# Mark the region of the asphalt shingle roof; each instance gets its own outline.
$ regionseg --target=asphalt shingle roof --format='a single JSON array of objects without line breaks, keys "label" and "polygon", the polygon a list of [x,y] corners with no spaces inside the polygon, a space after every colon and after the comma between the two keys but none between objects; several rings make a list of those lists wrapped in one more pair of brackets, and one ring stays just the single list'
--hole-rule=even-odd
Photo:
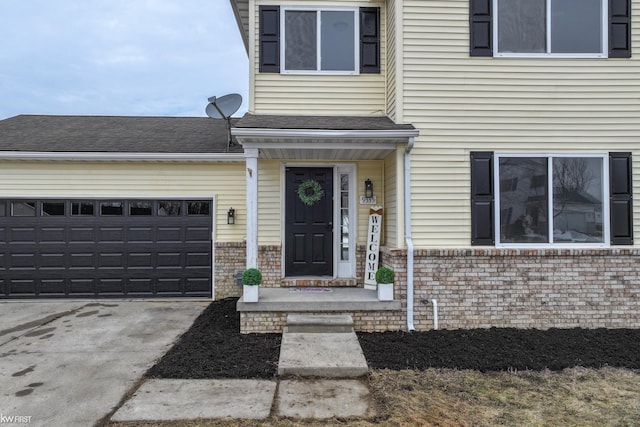
[{"label": "asphalt shingle roof", "polygon": [[[0,121],[0,151],[47,152],[164,153],[211,153],[242,152],[242,148],[236,145],[227,150],[228,135],[226,121],[208,118],[186,117],[138,117],[116,116],[64,116],[42,115],[20,115]],[[231,119],[232,127],[239,119]]]},{"label": "asphalt shingle roof", "polygon": [[409,124],[397,124],[386,116],[315,116],[293,115],[257,115],[248,113],[244,116],[236,123],[235,127],[240,128],[281,129],[295,129],[340,130],[411,130],[415,129],[413,125]]}]

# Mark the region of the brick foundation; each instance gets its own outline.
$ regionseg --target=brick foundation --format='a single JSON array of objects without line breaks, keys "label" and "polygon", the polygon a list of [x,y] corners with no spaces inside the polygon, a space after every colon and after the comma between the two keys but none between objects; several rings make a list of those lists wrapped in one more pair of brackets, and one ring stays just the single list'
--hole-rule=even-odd
[{"label": "brick foundation", "polygon": [[[370,332],[380,332],[388,330],[401,330],[405,321],[404,312],[396,311],[352,311],[339,313],[351,315],[354,321],[354,329],[357,331]],[[241,312],[240,321],[240,329],[242,333],[281,333],[286,323],[287,312]],[[327,314],[337,314],[334,312],[305,312],[304,315]]]},{"label": "brick foundation", "polygon": [[[414,325],[418,331],[433,329],[433,310],[431,299],[438,301],[439,327],[445,329],[498,327],[533,328],[640,328],[640,249],[623,249],[450,249],[415,250],[414,257]],[[396,273],[394,300],[403,302],[401,311],[365,312],[351,312],[358,331],[406,330],[406,250],[381,248],[381,264],[393,268]],[[245,248],[243,243],[216,244],[216,299],[241,295],[242,289],[235,284],[235,273],[244,269]],[[280,332],[287,314],[280,312],[259,313],[242,313],[241,322],[243,331],[266,332]],[[279,246],[261,246],[259,252],[259,264],[267,287],[281,285],[281,251]],[[362,286],[364,247],[357,247],[358,286]]]},{"label": "brick foundation", "polygon": [[[475,250],[416,250],[414,254],[414,324],[419,331],[433,328],[432,298],[437,299],[439,308],[439,326],[444,329],[498,327],[536,328],[545,329],[552,327],[565,328],[581,327],[586,328],[640,328],[640,249],[543,249],[539,250],[491,249]],[[396,280],[396,298],[406,299],[406,252],[402,250],[391,250],[384,248],[382,252],[382,263],[395,268],[398,276]]]}]

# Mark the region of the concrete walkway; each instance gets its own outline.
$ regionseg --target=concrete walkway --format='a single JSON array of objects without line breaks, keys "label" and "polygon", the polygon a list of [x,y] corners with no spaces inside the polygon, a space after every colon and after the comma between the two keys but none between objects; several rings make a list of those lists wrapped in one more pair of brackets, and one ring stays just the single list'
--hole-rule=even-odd
[{"label": "concrete walkway", "polygon": [[375,410],[366,381],[362,378],[369,370],[353,327],[353,319],[347,315],[310,315],[290,314],[283,335],[278,371],[279,381],[259,380],[151,380],[143,384],[140,388],[115,414],[111,421],[164,421],[203,418],[207,419],[230,418],[253,419],[266,419],[272,416],[298,419],[369,418],[375,416]]},{"label": "concrete walkway", "polygon": [[116,422],[189,420],[198,418],[211,419],[227,418],[264,420],[272,416],[300,419],[326,419],[335,417],[346,418],[368,418],[376,416],[366,381],[358,380],[313,379],[305,380],[179,380],[161,379],[147,381],[138,390],[115,414],[111,420]]}]

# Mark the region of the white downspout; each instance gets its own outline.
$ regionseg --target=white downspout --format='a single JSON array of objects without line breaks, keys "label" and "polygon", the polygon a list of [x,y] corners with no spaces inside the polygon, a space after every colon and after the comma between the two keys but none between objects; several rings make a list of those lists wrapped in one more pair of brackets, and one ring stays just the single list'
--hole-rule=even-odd
[{"label": "white downspout", "polygon": [[404,188],[405,234],[405,238],[407,249],[407,327],[409,331],[415,331],[414,322],[414,280],[413,276],[414,264],[414,249],[412,239],[411,228],[411,180],[410,153],[414,145],[414,138],[410,136],[404,155]]}]

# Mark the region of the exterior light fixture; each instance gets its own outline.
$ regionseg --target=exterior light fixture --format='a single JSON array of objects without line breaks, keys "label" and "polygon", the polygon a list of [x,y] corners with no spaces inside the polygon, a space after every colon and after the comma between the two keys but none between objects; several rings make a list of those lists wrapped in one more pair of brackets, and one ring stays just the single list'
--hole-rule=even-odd
[{"label": "exterior light fixture", "polygon": [[368,179],[364,182],[365,192],[365,198],[372,198],[373,196],[374,191],[373,188],[373,184],[371,180],[369,179]]},{"label": "exterior light fixture", "polygon": [[228,210],[227,215],[227,224],[231,225],[235,224],[235,211],[232,207]]}]

